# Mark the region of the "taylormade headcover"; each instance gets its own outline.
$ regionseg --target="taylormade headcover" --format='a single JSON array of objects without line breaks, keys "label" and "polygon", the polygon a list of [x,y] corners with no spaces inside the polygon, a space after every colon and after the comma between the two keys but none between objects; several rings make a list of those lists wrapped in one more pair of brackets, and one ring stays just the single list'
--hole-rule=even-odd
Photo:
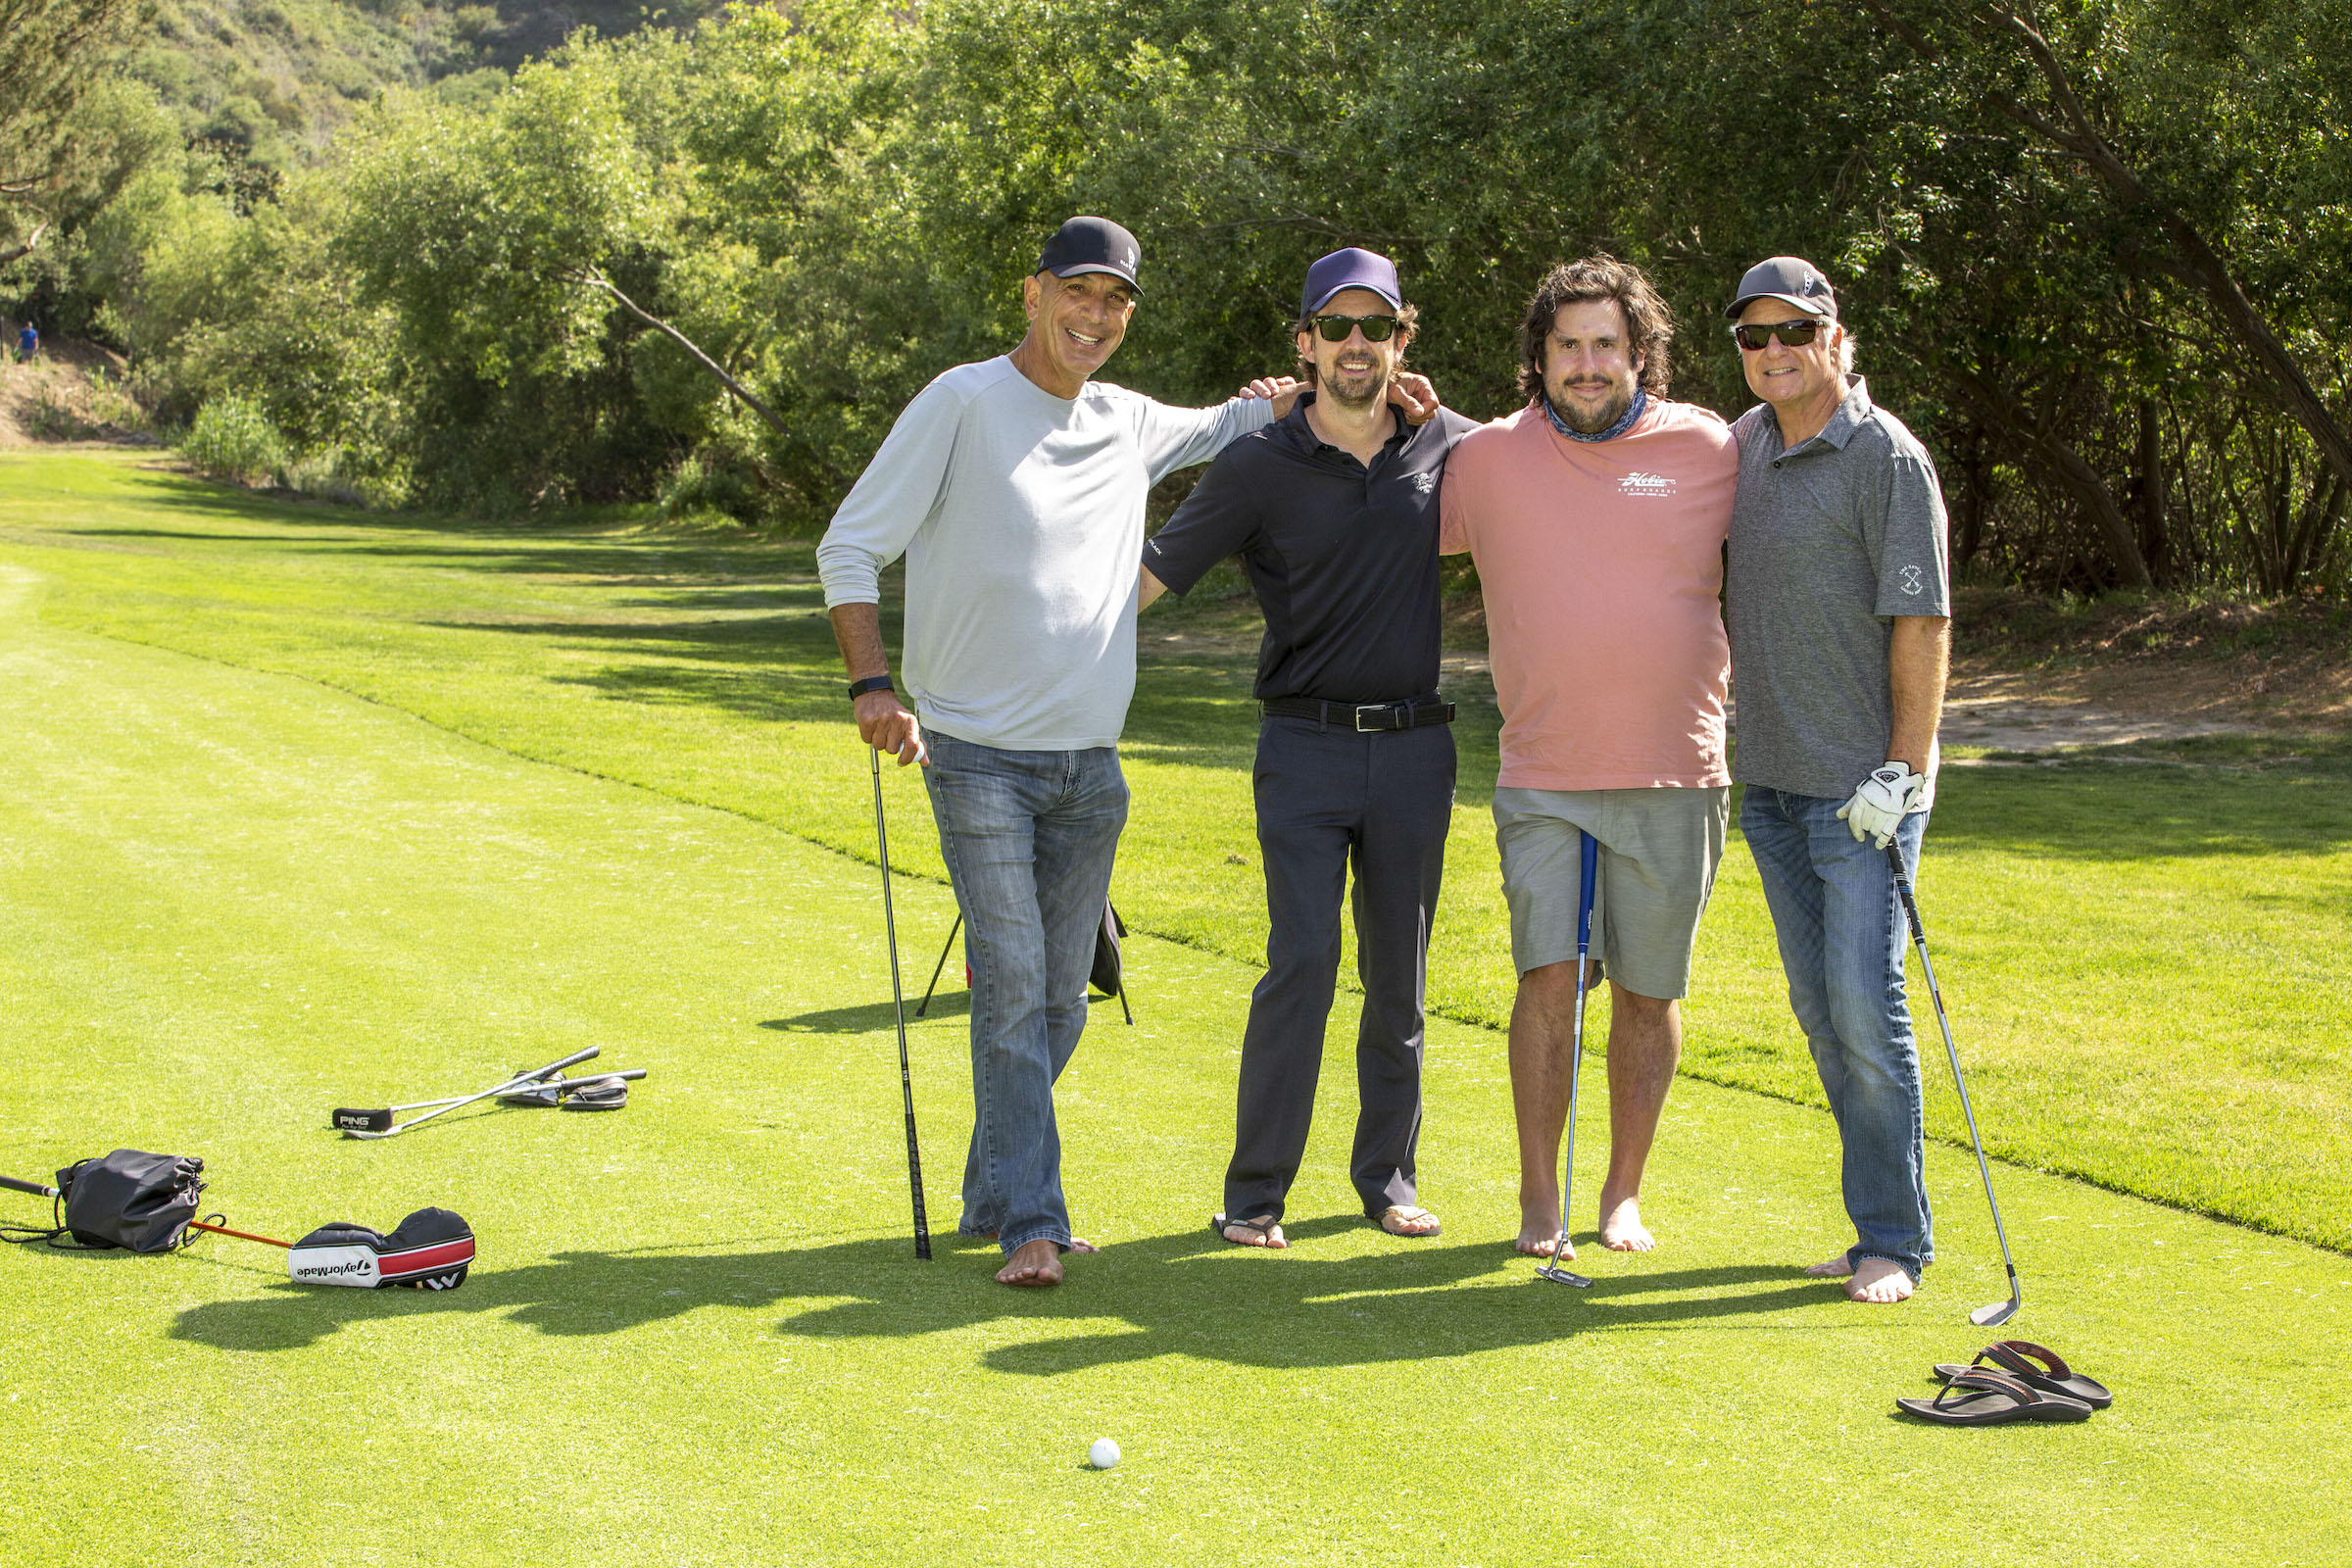
[{"label": "taylormade headcover", "polygon": [[463,1284],[477,1249],[467,1222],[453,1211],[429,1206],[408,1215],[389,1236],[365,1226],[344,1222],[320,1227],[298,1241],[288,1253],[289,1276],[298,1283],[366,1288],[390,1286],[452,1291]]}]

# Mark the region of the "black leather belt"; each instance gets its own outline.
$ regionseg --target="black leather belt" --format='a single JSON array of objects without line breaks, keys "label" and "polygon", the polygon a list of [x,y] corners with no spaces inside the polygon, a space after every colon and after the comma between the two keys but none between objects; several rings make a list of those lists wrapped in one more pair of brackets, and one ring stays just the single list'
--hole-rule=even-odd
[{"label": "black leather belt", "polygon": [[1262,701],[1261,710],[1265,715],[1302,718],[1362,732],[1396,731],[1453,722],[1456,714],[1456,705],[1437,698],[1373,704],[1348,704],[1302,698],[1287,698]]}]

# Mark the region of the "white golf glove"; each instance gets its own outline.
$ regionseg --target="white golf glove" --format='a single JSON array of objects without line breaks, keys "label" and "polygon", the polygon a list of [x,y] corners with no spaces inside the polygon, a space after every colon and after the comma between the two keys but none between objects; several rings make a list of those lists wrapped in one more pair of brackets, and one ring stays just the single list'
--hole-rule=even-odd
[{"label": "white golf glove", "polygon": [[1871,773],[1836,814],[1848,822],[1849,831],[1857,842],[1874,836],[1877,849],[1886,849],[1903,816],[1916,807],[1926,786],[1926,775],[1912,772],[1906,763],[1890,760]]}]

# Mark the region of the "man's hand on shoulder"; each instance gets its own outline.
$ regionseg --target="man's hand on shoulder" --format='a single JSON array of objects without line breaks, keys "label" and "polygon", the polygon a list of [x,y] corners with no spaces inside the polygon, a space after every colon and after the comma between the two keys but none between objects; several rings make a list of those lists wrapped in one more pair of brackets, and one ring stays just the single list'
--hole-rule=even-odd
[{"label": "man's hand on shoulder", "polygon": [[866,691],[855,700],[854,711],[861,740],[875,750],[895,754],[902,767],[917,761],[929,765],[928,751],[915,714],[906,709],[894,690]]},{"label": "man's hand on shoulder", "polygon": [[1399,371],[1392,378],[1387,400],[1400,408],[1408,424],[1419,426],[1435,417],[1443,405],[1432,383],[1418,372]]},{"label": "man's hand on shoulder", "polygon": [[1272,417],[1278,420],[1287,416],[1295,405],[1302,384],[1297,377],[1287,376],[1256,377],[1240,389],[1237,396],[1243,399],[1266,399],[1272,403]]}]

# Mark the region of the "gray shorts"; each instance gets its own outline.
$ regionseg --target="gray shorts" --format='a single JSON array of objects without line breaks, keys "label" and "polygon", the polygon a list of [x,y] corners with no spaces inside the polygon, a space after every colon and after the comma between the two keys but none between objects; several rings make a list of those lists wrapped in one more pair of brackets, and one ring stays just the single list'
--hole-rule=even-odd
[{"label": "gray shorts", "polygon": [[1592,944],[1607,974],[1631,993],[1660,1000],[1687,996],[1695,935],[1728,839],[1728,788],[1648,788],[1590,791],[1496,788],[1493,806],[1516,969],[1519,973],[1575,958],[1581,832],[1591,832],[1599,845]]}]

